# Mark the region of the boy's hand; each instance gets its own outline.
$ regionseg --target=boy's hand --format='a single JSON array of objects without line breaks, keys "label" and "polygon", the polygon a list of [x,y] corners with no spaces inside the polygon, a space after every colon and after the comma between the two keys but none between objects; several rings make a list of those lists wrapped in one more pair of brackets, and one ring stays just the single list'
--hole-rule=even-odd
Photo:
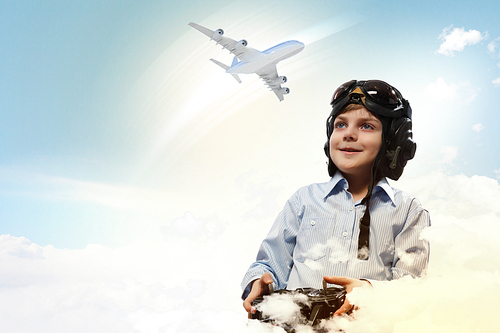
[{"label": "boy's hand", "polygon": [[262,295],[269,293],[269,285],[274,281],[269,273],[264,273],[260,279],[253,281],[251,290],[249,294],[245,300],[244,299],[243,305],[245,309],[248,313],[248,317],[251,318],[251,313],[255,313],[255,309],[252,308],[251,303],[253,300]]},{"label": "boy's hand", "polygon": [[[349,293],[355,288],[368,286],[372,285],[368,281],[345,277],[341,277],[333,276],[329,277],[325,276],[324,279],[327,283],[343,286],[346,290],[347,293]],[[336,316],[341,316],[347,313],[352,310],[356,310],[357,307],[349,302],[346,296],[344,304],[333,314]]]}]

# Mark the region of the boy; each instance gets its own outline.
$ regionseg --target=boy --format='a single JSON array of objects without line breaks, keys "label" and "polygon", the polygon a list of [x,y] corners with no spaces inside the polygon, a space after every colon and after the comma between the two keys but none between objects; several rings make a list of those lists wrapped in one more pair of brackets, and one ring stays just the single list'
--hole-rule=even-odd
[{"label": "boy", "polygon": [[[397,89],[380,80],[359,81],[353,80],[339,86],[332,98],[332,111],[327,121],[327,141],[324,148],[329,159],[328,168],[331,179],[328,183],[316,184],[301,188],[289,199],[260,248],[256,261],[251,265],[242,282],[244,305],[247,312],[252,313],[251,301],[261,295],[269,293],[269,284],[275,289],[321,288],[323,281],[344,286],[348,294],[353,288],[372,285],[379,281],[387,281],[407,275],[420,277],[427,267],[429,256],[429,243],[419,238],[420,232],[431,224],[429,215],[417,199],[399,190],[390,187],[385,177],[398,180],[408,160],[413,158],[417,146],[412,139],[411,107]],[[354,307],[347,299],[343,306],[334,315],[341,315],[350,311]]]}]

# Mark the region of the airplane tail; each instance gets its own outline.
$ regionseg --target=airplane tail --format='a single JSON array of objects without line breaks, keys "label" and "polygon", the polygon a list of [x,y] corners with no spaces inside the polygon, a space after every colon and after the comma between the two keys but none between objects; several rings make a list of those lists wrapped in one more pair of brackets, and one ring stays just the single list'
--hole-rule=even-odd
[{"label": "airplane tail", "polygon": [[[221,67],[227,71],[230,67],[230,66],[224,64],[212,58],[210,60]],[[231,74],[239,83],[243,83],[237,74]],[[233,61],[233,65],[237,62],[237,58],[235,56],[235,59]]]}]

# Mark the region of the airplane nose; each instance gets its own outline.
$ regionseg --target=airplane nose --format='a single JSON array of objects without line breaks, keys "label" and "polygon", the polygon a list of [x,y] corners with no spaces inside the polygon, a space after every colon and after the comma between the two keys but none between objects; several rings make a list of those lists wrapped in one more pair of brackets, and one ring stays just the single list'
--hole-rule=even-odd
[{"label": "airplane nose", "polygon": [[294,54],[296,54],[302,51],[305,47],[305,45],[301,42],[299,42],[297,41],[293,48],[294,52]]}]

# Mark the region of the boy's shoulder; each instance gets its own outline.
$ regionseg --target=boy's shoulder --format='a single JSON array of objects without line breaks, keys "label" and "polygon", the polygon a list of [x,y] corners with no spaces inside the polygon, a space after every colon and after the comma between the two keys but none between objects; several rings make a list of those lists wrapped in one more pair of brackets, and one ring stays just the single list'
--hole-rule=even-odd
[{"label": "boy's shoulder", "polygon": [[423,210],[424,209],[420,201],[417,197],[410,193],[397,188],[391,186],[392,192],[393,190],[394,201],[396,205],[405,204],[405,206],[412,207],[414,208]]}]

